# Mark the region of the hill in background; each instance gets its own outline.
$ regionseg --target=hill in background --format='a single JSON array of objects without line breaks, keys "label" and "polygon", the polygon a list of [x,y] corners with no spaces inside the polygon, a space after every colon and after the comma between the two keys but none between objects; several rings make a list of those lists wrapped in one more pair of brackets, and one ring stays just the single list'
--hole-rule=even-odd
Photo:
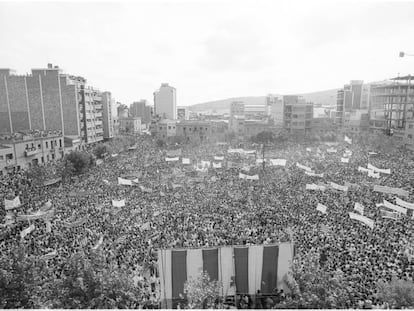
[{"label": "hill in background", "polygon": [[[242,101],[246,105],[261,105],[265,104],[266,96],[249,96],[245,97],[237,97],[219,100],[202,103],[190,106],[189,109],[194,112],[209,111],[219,113],[228,113],[230,106],[231,102],[236,101]],[[337,89],[332,89],[328,90],[303,94],[297,94],[304,97],[306,101],[313,102],[317,106],[323,105],[326,106],[336,106],[336,101]],[[281,97],[284,95],[276,95],[275,96]]]}]

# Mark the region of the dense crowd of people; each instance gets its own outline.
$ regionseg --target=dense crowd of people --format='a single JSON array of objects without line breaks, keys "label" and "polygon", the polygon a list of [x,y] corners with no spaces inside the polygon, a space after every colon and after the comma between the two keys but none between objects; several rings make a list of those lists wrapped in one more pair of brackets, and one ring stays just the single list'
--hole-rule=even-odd
[{"label": "dense crowd of people", "polygon": [[[260,147],[247,143],[242,146],[207,143],[195,146],[180,146],[181,156],[179,161],[166,162],[167,151],[159,148],[150,137],[142,136],[137,138],[136,148],[108,156],[102,163],[70,181],[39,188],[23,171],[2,176],[0,182],[1,200],[19,195],[22,206],[14,211],[21,214],[37,211],[49,199],[55,211],[49,231],[41,220],[35,220],[36,229],[22,239],[19,233],[28,226],[28,222],[16,222],[14,226],[3,225],[0,246],[1,256],[6,256],[14,244],[25,243],[32,256],[43,256],[55,250],[57,255],[47,261],[58,279],[65,260],[81,249],[87,252],[102,251],[108,263],[127,269],[142,288],[142,305],[158,306],[159,300],[156,249],[163,248],[266,244],[293,240],[298,257],[314,250],[321,254],[321,265],[328,271],[341,271],[353,288],[355,295],[348,307],[356,307],[360,301],[370,300],[374,306],[381,306],[376,294],[376,283],[380,280],[390,281],[393,276],[407,280],[414,279],[414,261],[409,259],[405,253],[407,246],[414,238],[412,211],[397,220],[382,217],[376,203],[382,203],[384,199],[391,201],[395,196],[372,191],[375,184],[406,189],[410,194],[406,201],[414,202],[413,158],[409,152],[397,152],[370,154],[367,146],[361,144],[340,142],[333,153],[327,152],[328,146],[321,142],[302,144],[285,143],[266,148],[265,158],[287,159],[287,166],[272,166],[267,161],[264,168],[256,161],[262,157]],[[360,222],[350,219],[348,212],[354,212],[355,201],[365,206],[364,215],[376,221],[373,229]],[[375,179],[357,170],[359,166],[366,167],[368,163],[391,170],[391,174]],[[328,189],[324,191],[305,190],[305,184],[331,183],[351,185],[347,192]],[[207,173],[195,169],[194,165],[202,161],[221,162],[222,168],[209,168]],[[138,186],[118,186],[118,177],[138,179]],[[323,177],[306,175],[303,170],[296,166],[296,162],[312,168],[316,173],[323,173]],[[259,150],[254,154],[227,153],[229,147]],[[259,174],[259,181],[238,178],[241,171],[251,175]],[[339,160],[347,149],[353,151],[348,164]],[[113,207],[112,200],[125,200],[125,207]],[[316,209],[318,202],[328,207],[325,215]],[[191,165],[182,164],[182,157],[191,159]],[[224,161],[215,161],[213,156],[224,156]],[[272,307],[275,301],[266,300],[266,307]],[[6,217],[6,211],[2,207],[1,216]]]}]

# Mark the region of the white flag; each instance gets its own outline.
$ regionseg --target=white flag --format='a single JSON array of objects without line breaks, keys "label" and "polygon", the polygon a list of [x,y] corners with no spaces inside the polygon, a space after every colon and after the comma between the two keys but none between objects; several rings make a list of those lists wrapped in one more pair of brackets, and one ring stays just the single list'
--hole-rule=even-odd
[{"label": "white flag", "polygon": [[337,149],[333,148],[328,148],[327,151],[329,153],[336,153],[337,151]]},{"label": "white flag", "polygon": [[190,159],[188,158],[182,158],[182,164],[190,164]]},{"label": "white flag", "polygon": [[344,163],[349,163],[349,158],[345,158],[341,157],[341,162]]},{"label": "white flag", "polygon": [[214,163],[213,161],[213,168],[221,168],[222,166],[221,162],[217,163]]},{"label": "white flag", "polygon": [[362,222],[372,229],[373,229],[374,225],[374,221],[371,219],[367,217],[360,215],[356,213],[349,212],[349,215],[351,219],[357,220]]},{"label": "white flag", "polygon": [[103,235],[101,235],[100,238],[97,243],[94,247],[92,247],[93,250],[97,250],[103,243]]},{"label": "white flag", "polygon": [[405,208],[414,210],[414,203],[412,203],[406,202],[398,198],[396,198],[396,204],[400,206],[405,207]]},{"label": "white flag", "polygon": [[354,209],[360,213],[362,215],[364,215],[364,206],[363,208],[362,204],[355,202],[354,207]]},{"label": "white flag", "polygon": [[214,160],[219,161],[223,161],[224,160],[224,156],[214,156]]},{"label": "white flag", "polygon": [[349,138],[345,135],[344,139],[346,143],[347,142],[348,144],[352,144],[352,139]]},{"label": "white flag", "polygon": [[205,168],[209,168],[211,164],[210,161],[206,161],[202,160],[201,163],[202,167]]},{"label": "white flag", "polygon": [[117,157],[119,155],[117,154],[111,154],[112,157]]},{"label": "white flag", "polygon": [[326,214],[327,206],[326,206],[322,204],[318,203],[317,207],[316,209],[324,214]]},{"label": "white flag", "polygon": [[307,153],[308,152],[311,152],[312,151],[311,148],[306,148]]},{"label": "white flag", "polygon": [[125,205],[125,200],[123,199],[118,201],[116,200],[112,200],[112,203],[113,207],[124,207]]},{"label": "white flag", "polygon": [[7,210],[14,209],[20,206],[21,204],[19,197],[20,196],[17,196],[12,200],[5,199],[4,201],[5,205],[5,209]]}]

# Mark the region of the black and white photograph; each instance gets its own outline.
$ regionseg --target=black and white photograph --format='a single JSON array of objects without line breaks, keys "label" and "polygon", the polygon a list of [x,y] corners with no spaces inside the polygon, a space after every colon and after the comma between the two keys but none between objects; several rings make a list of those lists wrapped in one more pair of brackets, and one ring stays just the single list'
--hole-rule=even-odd
[{"label": "black and white photograph", "polygon": [[414,1],[332,0],[180,0],[60,1],[0,0],[0,309],[414,309]]}]

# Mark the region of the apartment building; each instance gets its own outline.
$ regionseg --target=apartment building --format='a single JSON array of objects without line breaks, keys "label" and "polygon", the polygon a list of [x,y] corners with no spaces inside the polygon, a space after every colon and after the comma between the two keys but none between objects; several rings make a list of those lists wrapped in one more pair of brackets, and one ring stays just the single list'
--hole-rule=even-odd
[{"label": "apartment building", "polygon": [[168,85],[168,83],[162,83],[160,88],[153,93],[154,97],[154,113],[163,119],[168,119],[175,120],[177,119],[176,98],[176,89],[173,87]]},{"label": "apartment building", "polygon": [[283,97],[284,124],[284,129],[293,134],[305,134],[311,131],[312,127],[313,113],[313,103],[306,102],[302,97],[295,95],[288,95]]}]

